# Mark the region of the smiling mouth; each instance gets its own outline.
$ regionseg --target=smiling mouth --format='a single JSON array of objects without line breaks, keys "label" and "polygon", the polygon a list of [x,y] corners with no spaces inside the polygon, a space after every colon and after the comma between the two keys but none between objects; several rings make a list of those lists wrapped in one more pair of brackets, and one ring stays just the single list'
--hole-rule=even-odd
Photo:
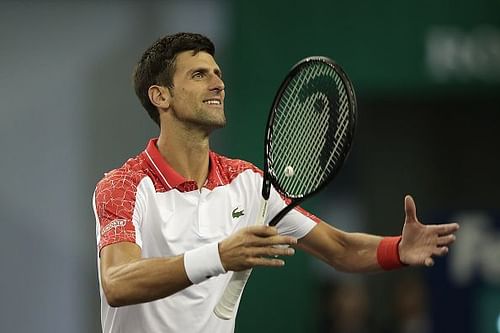
[{"label": "smiling mouth", "polygon": [[223,104],[222,103],[221,100],[217,99],[206,99],[208,100],[204,100],[203,103],[206,104],[215,106],[219,106]]}]

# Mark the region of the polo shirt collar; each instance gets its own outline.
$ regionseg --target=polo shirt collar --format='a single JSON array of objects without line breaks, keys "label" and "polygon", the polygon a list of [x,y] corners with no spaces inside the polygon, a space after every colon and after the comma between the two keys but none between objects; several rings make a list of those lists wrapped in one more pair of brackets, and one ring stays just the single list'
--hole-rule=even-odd
[{"label": "polo shirt collar", "polygon": [[[157,147],[158,138],[154,138],[149,141],[144,153],[145,153],[147,162],[158,177],[167,190],[175,188],[184,192],[198,189],[195,181],[187,179],[174,170],[162,156]],[[217,154],[211,151],[209,153],[209,171],[206,183],[205,183],[204,187],[211,189],[224,184],[219,167],[219,163],[217,163]]]}]

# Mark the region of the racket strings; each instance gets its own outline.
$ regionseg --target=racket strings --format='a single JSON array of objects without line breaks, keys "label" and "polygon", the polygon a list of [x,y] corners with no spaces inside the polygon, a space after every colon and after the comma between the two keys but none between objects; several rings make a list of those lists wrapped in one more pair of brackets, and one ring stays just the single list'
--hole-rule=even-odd
[{"label": "racket strings", "polygon": [[[287,159],[276,160],[277,171],[292,167],[294,178],[284,179],[283,186],[287,188],[294,189],[297,183],[301,181],[304,176],[307,176],[303,169],[303,159],[308,156],[310,149],[306,146],[297,144],[298,139],[310,143],[313,132],[308,130],[311,128],[311,117],[301,119],[303,125],[298,128],[290,128],[296,122],[293,118],[298,116],[294,112],[307,115],[311,108],[312,104],[312,99],[308,99],[303,105],[298,105],[298,101],[296,97],[299,93],[300,88],[306,83],[310,76],[317,76],[317,70],[308,75],[296,76],[290,83],[289,87],[293,87],[286,90],[281,105],[278,106],[277,112],[279,112],[277,119],[282,120],[276,122],[277,126],[281,125],[281,132],[276,131],[274,138],[282,137],[283,145],[275,145],[282,148],[281,151],[276,149],[276,156],[287,156]],[[303,110],[308,111],[304,114]],[[294,180],[292,183],[288,180]],[[278,139],[274,141],[278,143]]]},{"label": "racket strings", "polygon": [[[298,177],[290,178],[293,182],[285,182],[287,187],[293,188],[297,185],[303,182],[304,178],[308,176],[301,166],[305,166],[306,163],[296,163],[301,161],[304,162],[304,158],[310,157],[314,155],[313,149],[321,144],[319,140],[324,141],[324,135],[315,135],[314,129],[318,130],[317,124],[325,123],[325,121],[328,116],[327,112],[314,113],[314,104],[318,99],[327,100],[318,90],[307,98],[306,103],[301,104],[305,115],[312,115],[312,117],[303,117],[301,127],[302,130],[293,130],[289,128],[285,129],[285,133],[290,133],[294,136],[286,141],[289,145],[284,145],[289,155],[295,158],[288,161],[290,166],[295,165],[297,170],[294,172]],[[294,96],[298,88],[303,86],[305,81],[325,73],[319,72],[321,68],[315,66],[311,74],[299,76],[300,80],[297,80],[292,91],[289,95]],[[294,121],[290,118],[297,115],[286,111],[292,109],[296,109],[298,105],[290,105],[291,98],[284,103],[283,111],[284,117],[282,123],[287,124],[294,124]],[[300,139],[304,142],[309,142],[310,144],[306,146],[296,144]],[[329,106],[327,101],[324,106]],[[319,118],[314,116],[320,114]]]},{"label": "racket strings", "polygon": [[[302,159],[305,154],[300,145],[295,144],[297,140],[297,136],[304,136],[303,131],[291,128],[289,128],[294,116],[292,112],[286,112],[286,110],[294,110],[297,106],[296,96],[299,94],[300,89],[305,83],[308,78],[306,75],[299,76],[293,78],[283,96],[281,105],[278,105],[277,112],[279,121],[275,122],[276,126],[275,138],[282,138],[281,142],[277,140],[274,141],[277,147],[275,156],[280,156],[287,155],[288,159],[280,159],[276,160],[277,167],[276,170],[284,170],[288,167],[292,167],[293,173],[298,175],[302,174],[301,165],[296,161]],[[306,130],[310,126],[306,124],[301,128]],[[285,186],[291,189],[291,185],[287,182]],[[289,138],[289,135],[292,135],[296,137]],[[307,132],[306,135],[305,139],[307,139]]]},{"label": "racket strings", "polygon": [[[348,116],[348,108],[344,106],[344,112],[340,111],[340,116],[338,122],[339,125],[332,141],[336,144],[332,149],[331,154],[329,160],[327,164],[330,169],[328,170],[328,174],[333,171],[334,166],[336,166],[338,161],[342,157],[342,153],[344,150],[346,136],[348,129],[348,122],[346,121]],[[314,177],[317,181],[315,185],[316,187],[320,185],[321,181],[319,175],[322,171],[318,168]]]},{"label": "racket strings", "polygon": [[[307,145],[296,145],[296,147],[302,149],[302,156],[296,156],[295,160],[290,161],[292,165],[300,165],[300,169],[296,173],[296,177],[290,177],[286,178],[285,187],[296,188],[309,181],[308,185],[312,188],[315,188],[324,180],[322,176],[323,175],[321,167],[319,165],[319,158],[313,158],[318,155],[318,147],[323,147],[326,143],[327,139],[326,134],[327,130],[326,126],[321,126],[321,124],[326,124],[328,120],[328,113],[322,112],[320,117],[308,117],[307,121],[304,125],[304,128],[309,129],[304,137],[300,138],[300,136],[295,138],[295,142],[298,140],[302,140]],[[313,106],[311,101],[305,108],[309,112],[315,112],[312,110]]]},{"label": "racket strings", "polygon": [[[307,117],[303,127],[309,129],[302,138],[300,136],[293,138],[296,141],[301,140],[308,145],[296,145],[297,148],[302,148],[302,162],[298,156],[291,161],[292,165],[297,164],[301,166],[300,170],[297,170],[296,177],[288,177],[286,180],[287,187],[296,188],[305,182],[309,179],[314,179],[318,182],[322,182],[323,179],[320,175],[319,159],[313,157],[317,155],[316,151],[319,147],[323,147],[326,142],[326,135],[327,128],[320,126],[328,121],[328,113],[322,112],[320,117]],[[311,101],[304,108],[309,112],[314,112],[312,109],[314,106],[312,101],[314,97],[311,97]],[[312,171],[317,170],[312,176],[303,170],[308,167]],[[318,185],[315,183],[308,184],[314,188]]]},{"label": "racket strings", "polygon": [[352,126],[349,114],[350,107],[347,90],[343,81],[332,66],[319,62],[314,62],[302,68],[300,73],[291,79],[275,109],[275,116],[272,131],[272,138],[270,148],[270,168],[282,191],[290,197],[299,197],[312,192],[324,182],[336,168],[339,162],[343,157],[348,140],[346,138]]},{"label": "racket strings", "polygon": [[[314,137],[314,132],[309,130],[319,121],[311,116],[301,120],[305,121],[299,130],[290,128],[283,128],[284,133],[294,136],[285,141],[286,145],[283,146],[288,153],[293,159],[288,161],[290,166],[296,165],[300,167],[297,161],[305,157],[310,156],[310,152],[303,149],[306,148],[296,144],[297,140],[301,138],[306,142],[310,142]],[[316,67],[312,67],[313,71],[309,75],[295,76],[296,82],[291,83],[292,89],[287,90],[286,92],[290,91],[283,100],[285,104],[279,110],[284,118],[277,124],[283,124],[288,126],[296,120],[292,118],[297,116],[291,112],[287,112],[287,110],[293,110],[298,108],[296,97],[290,97],[293,96],[297,96],[299,89],[312,77],[316,77],[320,74],[319,70],[322,68]],[[305,113],[313,115],[311,112],[312,103],[315,102],[315,96],[313,96],[306,101],[310,102],[305,104],[301,107],[307,112]],[[298,169],[296,173],[300,175],[306,174]]]}]

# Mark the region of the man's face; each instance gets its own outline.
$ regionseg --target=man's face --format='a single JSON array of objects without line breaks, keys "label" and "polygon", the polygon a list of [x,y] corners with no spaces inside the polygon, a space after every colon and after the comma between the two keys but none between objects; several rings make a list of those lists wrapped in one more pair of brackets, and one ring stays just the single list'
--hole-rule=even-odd
[{"label": "man's face", "polygon": [[175,116],[187,126],[193,126],[200,127],[208,131],[225,126],[226,121],[224,111],[224,100],[225,94],[221,71],[214,59],[211,55],[203,51],[193,55],[193,51],[186,51],[178,54],[176,58],[175,69],[173,80],[173,88],[170,90],[172,95],[171,106]]}]

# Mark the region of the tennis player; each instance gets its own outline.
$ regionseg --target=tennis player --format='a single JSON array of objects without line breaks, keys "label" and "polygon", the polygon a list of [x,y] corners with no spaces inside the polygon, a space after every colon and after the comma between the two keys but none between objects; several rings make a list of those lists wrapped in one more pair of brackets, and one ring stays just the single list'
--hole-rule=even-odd
[{"label": "tennis player", "polygon": [[[138,63],[134,75],[135,91],[145,109],[160,128],[159,137],[149,141],[144,151],[109,173],[97,185],[93,199],[96,222],[102,327],[104,333],[171,332],[234,332],[235,320],[220,320],[212,311],[233,272],[260,266],[279,267],[285,265],[282,256],[294,255],[294,248],[302,249],[342,271],[361,272],[396,269],[405,265],[433,265],[433,257],[445,255],[454,239],[458,224],[424,225],[417,220],[415,203],[409,195],[404,198],[406,216],[401,237],[385,237],[340,231],[299,208],[294,209],[275,227],[253,225],[259,209],[262,172],[248,162],[227,158],[210,150],[209,138],[212,131],[225,126],[224,104],[225,88],[221,71],[214,58],[214,45],[209,39],[199,34],[177,33],[160,39],[147,49]],[[285,206],[284,200],[272,189],[267,216],[272,217]],[[278,247],[274,245],[289,245],[293,247]]]}]

